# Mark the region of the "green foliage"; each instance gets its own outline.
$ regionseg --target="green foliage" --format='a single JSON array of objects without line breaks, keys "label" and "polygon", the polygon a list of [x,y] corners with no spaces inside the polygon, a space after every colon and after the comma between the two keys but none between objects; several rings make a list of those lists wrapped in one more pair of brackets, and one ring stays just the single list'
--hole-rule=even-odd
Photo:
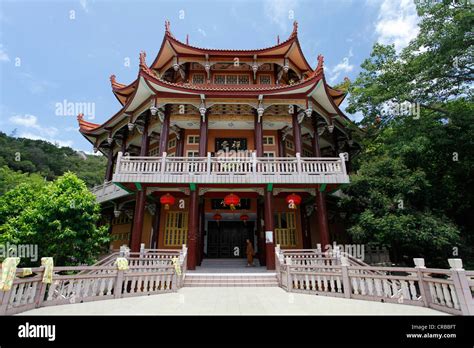
[{"label": "green foliage", "polygon": [[[349,112],[362,112],[364,117],[361,123],[365,130],[362,141],[363,151],[353,162],[356,174],[351,177],[351,183],[345,190],[347,197],[341,201],[341,208],[347,211],[349,231],[355,240],[364,243],[381,243],[389,245],[394,261],[411,263],[410,257],[425,256],[428,263],[446,266],[446,257],[462,257],[468,267],[474,265],[474,209],[474,159],[474,107],[472,102],[473,38],[470,33],[474,20],[474,15],[466,3],[436,4],[432,2],[419,2],[416,7],[421,18],[419,35],[402,52],[396,52],[393,46],[375,45],[370,57],[362,63],[363,70],[349,88]],[[420,106],[419,113],[406,114],[387,111],[386,107],[389,102],[399,104],[405,102],[415,103]]]},{"label": "green foliage", "polygon": [[50,183],[45,183],[39,188],[32,183],[24,183],[0,197],[0,218],[3,223],[0,227],[0,243],[29,244],[37,244],[39,255],[44,256],[52,256],[58,265],[76,265],[80,263],[91,263],[104,249],[109,241],[108,232],[108,226],[97,227],[97,223],[100,217],[100,205],[96,203],[94,195],[90,193],[83,181],[77,178],[75,174],[69,172]]},{"label": "green foliage", "polygon": [[26,173],[16,172],[10,169],[5,165],[0,166],[0,195],[3,194],[12,189],[21,183],[26,183],[24,182],[33,183],[37,185],[42,185],[44,181],[43,177],[37,174],[30,174]]},{"label": "green foliage", "polygon": [[0,165],[6,165],[14,171],[21,171],[24,173],[36,173],[49,180],[53,180],[68,171],[76,173],[78,177],[85,181],[88,187],[91,187],[103,183],[106,164],[106,160],[104,156],[87,155],[76,151],[68,147],[59,147],[45,141],[10,137],[0,131]]}]

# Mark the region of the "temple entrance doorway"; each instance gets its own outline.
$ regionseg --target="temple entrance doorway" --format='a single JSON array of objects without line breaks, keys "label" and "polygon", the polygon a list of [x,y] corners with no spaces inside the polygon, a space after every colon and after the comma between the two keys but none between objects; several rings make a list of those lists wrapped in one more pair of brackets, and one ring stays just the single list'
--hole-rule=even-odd
[{"label": "temple entrance doorway", "polygon": [[236,221],[208,221],[207,228],[207,243],[205,252],[206,252],[208,258],[246,258],[246,239],[249,239],[254,246],[254,228],[255,226],[253,221],[248,221],[244,224],[241,220]]}]

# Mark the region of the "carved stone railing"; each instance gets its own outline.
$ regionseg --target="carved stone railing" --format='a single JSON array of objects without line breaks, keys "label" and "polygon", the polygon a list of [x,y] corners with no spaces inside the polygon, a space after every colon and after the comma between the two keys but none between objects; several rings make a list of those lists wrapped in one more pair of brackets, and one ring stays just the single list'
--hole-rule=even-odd
[{"label": "carved stone railing", "polygon": [[91,189],[91,191],[96,197],[97,202],[100,203],[110,200],[125,196],[129,194],[127,191],[119,187],[112,182],[108,181]]},{"label": "carved stone railing", "polygon": [[211,157],[210,153],[205,157],[168,157],[165,152],[164,157],[138,157],[124,156],[119,152],[113,181],[117,182],[166,183],[188,182],[195,183],[228,183],[230,177],[233,183],[309,183],[314,184],[337,183],[349,183],[349,178],[346,171],[344,155],[333,158],[316,158],[302,157],[298,154],[294,157],[271,158],[263,157],[256,157],[254,152],[251,157]]},{"label": "carved stone railing", "polygon": [[462,270],[462,263],[460,259],[449,259],[451,270],[424,268],[424,259],[415,259],[415,267],[378,267],[351,264],[345,256],[315,259],[312,251],[280,250],[277,246],[276,250],[276,268],[279,285],[289,292],[295,292],[354,299],[388,302],[428,307],[455,315],[474,315],[474,301],[473,297],[474,283],[474,272]]},{"label": "carved stone railing", "polygon": [[[17,269],[15,278],[11,289],[7,291],[0,291],[0,315],[11,315],[39,307],[92,301],[164,293],[177,291],[183,284],[186,271],[187,249],[184,245],[182,249],[164,256],[158,251],[149,249],[147,254],[129,255],[124,256],[129,262],[129,270],[119,270],[115,264],[116,258],[106,258],[103,264],[91,266],[75,266],[55,267],[51,284],[43,283],[44,267],[31,268],[32,275],[22,278],[23,268]],[[172,261],[176,256],[181,270],[180,275]]]}]

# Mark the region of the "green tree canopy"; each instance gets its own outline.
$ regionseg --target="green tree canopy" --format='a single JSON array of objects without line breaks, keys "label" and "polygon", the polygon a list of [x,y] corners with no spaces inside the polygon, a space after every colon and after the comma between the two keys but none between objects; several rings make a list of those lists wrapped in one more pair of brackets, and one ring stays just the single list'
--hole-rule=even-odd
[{"label": "green tree canopy", "polygon": [[[31,183],[23,183],[0,198],[0,206],[5,207],[0,213],[0,218],[4,218],[4,222],[0,229],[0,243],[29,244],[37,244],[40,256],[52,256],[56,264],[63,265],[74,265],[93,262],[99,253],[103,251],[109,241],[107,226],[96,227],[100,216],[100,206],[96,203],[94,195],[90,193],[83,181],[77,178],[75,174],[68,172],[53,182],[45,184],[39,189]],[[15,202],[12,205],[7,201]]]}]

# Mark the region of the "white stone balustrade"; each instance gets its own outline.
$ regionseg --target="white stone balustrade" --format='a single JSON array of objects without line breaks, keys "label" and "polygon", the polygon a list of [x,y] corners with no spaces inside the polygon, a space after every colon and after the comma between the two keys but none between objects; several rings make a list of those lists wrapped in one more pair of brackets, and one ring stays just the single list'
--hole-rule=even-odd
[{"label": "white stone balustrade", "polygon": [[296,157],[273,158],[250,156],[252,157],[211,157],[210,153],[205,157],[170,157],[165,154],[161,157],[146,157],[124,156],[118,153],[116,169],[113,178],[114,182],[167,183],[250,183],[254,184],[263,183],[293,183],[312,184],[349,183],[349,178],[346,171],[344,156],[332,158],[318,158],[300,157],[298,153]]}]

